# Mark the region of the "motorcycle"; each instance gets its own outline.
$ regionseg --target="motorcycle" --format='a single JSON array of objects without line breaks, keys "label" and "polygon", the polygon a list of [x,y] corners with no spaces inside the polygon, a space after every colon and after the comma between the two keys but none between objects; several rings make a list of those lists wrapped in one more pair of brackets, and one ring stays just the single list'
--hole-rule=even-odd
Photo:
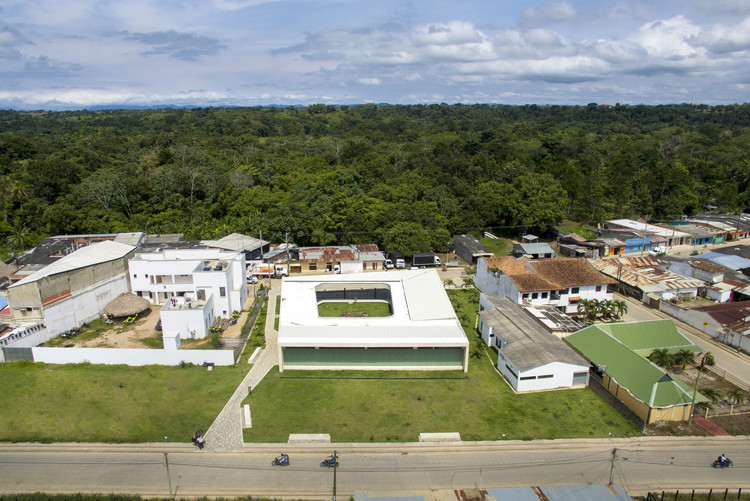
[{"label": "motorcycle", "polygon": [[275,458],[272,462],[272,466],[289,466],[290,464],[290,459],[289,461],[288,455],[284,460],[280,460],[280,458]]},{"label": "motorcycle", "polygon": [[340,462],[338,460],[338,456],[336,459],[332,460],[331,458],[327,458],[323,461],[320,464],[321,467],[336,467],[340,466]]},{"label": "motorcycle", "polygon": [[712,466],[714,468],[732,468],[733,466],[733,462],[729,459],[727,457],[726,462],[721,463],[718,459],[713,461]]}]

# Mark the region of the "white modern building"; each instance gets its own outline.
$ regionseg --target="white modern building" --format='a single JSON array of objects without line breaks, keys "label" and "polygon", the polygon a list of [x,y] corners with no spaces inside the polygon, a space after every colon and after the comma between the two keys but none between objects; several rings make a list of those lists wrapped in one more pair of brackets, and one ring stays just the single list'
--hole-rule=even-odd
[{"label": "white modern building", "polygon": [[[170,324],[175,314],[182,312],[183,323],[195,327],[179,329],[181,337],[196,337],[199,330],[196,326],[204,323],[211,318],[229,318],[233,312],[242,309],[248,297],[248,293],[245,278],[245,258],[243,253],[210,249],[167,249],[160,252],[138,254],[129,261],[131,290],[135,294],[148,299],[151,303],[166,305],[161,314],[168,313],[166,322]],[[185,318],[201,317],[200,323],[196,324],[194,319],[189,322]],[[162,325],[164,332],[168,332],[167,327]],[[213,308],[208,309],[210,303]]]},{"label": "white modern building", "polygon": [[497,368],[516,392],[524,392],[583,387],[588,385],[589,363],[519,306],[506,297],[480,294],[479,328],[482,338],[487,345],[497,350],[498,354]]},{"label": "white modern building", "polygon": [[[467,370],[469,342],[447,296],[436,270],[416,270],[333,275],[294,276],[283,279],[282,286],[278,345],[280,371],[291,369],[380,370]],[[319,314],[319,304],[331,302],[375,302],[387,304],[389,315],[380,317],[326,317]]]},{"label": "white modern building", "polygon": [[566,313],[577,313],[578,303],[583,299],[600,301],[613,299],[614,286],[616,281],[600,273],[585,260],[569,258],[555,258],[534,260],[506,256],[483,258],[478,260],[475,284],[480,291],[487,294],[507,297],[516,304],[541,305],[551,305]]}]

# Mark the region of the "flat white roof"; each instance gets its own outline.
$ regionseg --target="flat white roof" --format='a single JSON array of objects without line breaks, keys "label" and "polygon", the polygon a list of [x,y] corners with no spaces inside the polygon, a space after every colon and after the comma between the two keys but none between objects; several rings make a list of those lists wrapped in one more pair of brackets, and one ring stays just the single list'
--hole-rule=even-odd
[{"label": "flat white roof", "polygon": [[42,278],[110,261],[124,257],[135,249],[134,246],[112,241],[104,241],[81,248],[29,275],[10,287],[13,287],[37,281]]},{"label": "flat white roof", "polygon": [[[447,296],[436,270],[432,269],[331,275],[312,275],[284,278],[282,284],[279,330],[279,346],[324,347],[425,347],[468,346],[469,342]],[[316,287],[322,284],[348,284],[386,284],[390,290],[393,313],[390,317],[319,317]]]}]

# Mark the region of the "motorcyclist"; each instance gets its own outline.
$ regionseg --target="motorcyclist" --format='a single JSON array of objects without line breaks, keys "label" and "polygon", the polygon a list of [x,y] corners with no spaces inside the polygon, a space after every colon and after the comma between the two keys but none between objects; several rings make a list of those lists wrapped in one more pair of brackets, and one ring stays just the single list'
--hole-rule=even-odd
[{"label": "motorcyclist", "polygon": [[288,462],[289,458],[290,457],[282,452],[278,458],[277,457],[277,462],[280,464],[285,464]]},{"label": "motorcyclist", "polygon": [[717,462],[721,465],[724,466],[726,465],[728,461],[724,454],[723,453],[717,458]]},{"label": "motorcyclist", "polygon": [[333,465],[335,464],[335,456],[333,455],[326,459],[326,460],[328,464]]}]

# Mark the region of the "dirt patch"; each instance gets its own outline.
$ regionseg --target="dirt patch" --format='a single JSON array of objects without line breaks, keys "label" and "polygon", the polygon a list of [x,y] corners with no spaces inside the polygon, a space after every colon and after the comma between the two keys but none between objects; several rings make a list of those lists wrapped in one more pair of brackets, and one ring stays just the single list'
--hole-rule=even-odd
[{"label": "dirt patch", "polygon": [[75,343],[75,346],[82,347],[136,348],[147,348],[143,340],[154,336],[157,332],[155,326],[159,319],[159,312],[149,309],[139,315],[135,322],[131,324],[126,324],[119,320],[115,320],[110,329],[102,332],[101,334],[94,338],[81,343]]}]

